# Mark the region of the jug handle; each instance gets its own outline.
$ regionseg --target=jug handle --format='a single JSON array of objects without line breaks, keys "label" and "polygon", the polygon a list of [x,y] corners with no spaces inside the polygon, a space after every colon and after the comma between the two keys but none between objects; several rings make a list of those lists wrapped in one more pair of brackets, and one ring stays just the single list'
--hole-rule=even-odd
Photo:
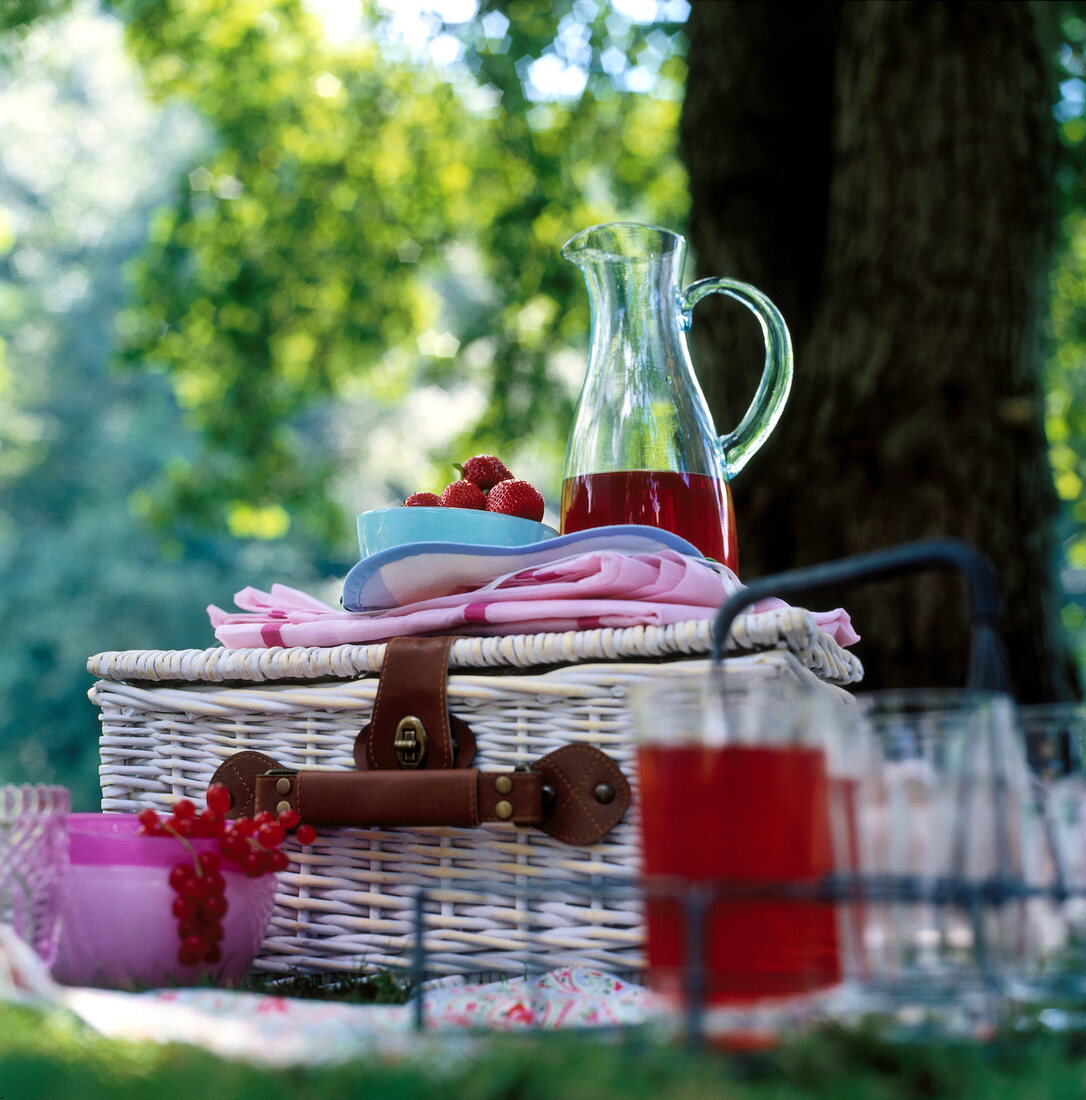
[{"label": "jug handle", "polygon": [[682,295],[680,302],[680,324],[686,331],[691,327],[693,306],[710,293],[723,293],[742,303],[756,316],[762,328],[766,354],[762,376],[754,398],[739,424],[734,430],[720,437],[725,478],[731,480],[765,441],[776,425],[790,391],[793,372],[793,356],[790,335],[782,315],[769,298],[749,284],[726,278],[706,278],[690,284]]}]

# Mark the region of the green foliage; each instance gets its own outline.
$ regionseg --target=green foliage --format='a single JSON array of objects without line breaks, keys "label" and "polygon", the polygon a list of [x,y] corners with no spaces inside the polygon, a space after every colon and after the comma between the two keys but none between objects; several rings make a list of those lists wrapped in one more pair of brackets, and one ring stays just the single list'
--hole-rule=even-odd
[{"label": "green foliage", "polygon": [[320,1000],[359,1004],[405,1004],[413,992],[410,980],[401,973],[389,970],[372,973],[316,974],[294,973],[288,976],[251,972],[242,986],[248,992],[309,1000]]},{"label": "green foliage", "polygon": [[[126,128],[141,111],[110,73],[94,0],[17,0],[0,12],[0,64],[12,99],[0,159],[0,612],[11,628],[1,671],[0,779],[61,779],[74,787],[80,809],[94,805],[96,724],[82,673],[86,655],[107,648],[162,648],[210,645],[205,603],[226,603],[242,584],[286,580],[304,587],[345,569],[354,552],[348,515],[451,479],[451,462],[475,449],[495,451],[540,483],[551,503],[588,335],[587,298],[577,270],[558,256],[563,241],[588,225],[620,216],[682,229],[688,200],[675,140],[685,67],[680,5],[658,6],[659,23],[641,23],[598,0],[485,0],[469,21],[445,24],[431,12],[418,42],[399,36],[397,4],[358,3],[355,33],[331,35],[304,0],[100,0],[124,22],[127,47],[159,108],[135,137]],[[1061,123],[1067,246],[1053,279],[1053,350],[1047,377],[1049,427],[1069,588],[1064,621],[1086,642],[1086,342],[1086,60],[1086,4],[1064,4]],[[132,369],[111,374],[111,355]]]},{"label": "green foliage", "polygon": [[0,33],[26,28],[40,18],[60,15],[71,7],[72,0],[4,0],[0,7]]},{"label": "green foliage", "polygon": [[[573,393],[562,377],[561,353],[586,341],[588,313],[573,270],[557,256],[563,240],[594,221],[623,216],[677,223],[685,210],[684,177],[675,155],[682,44],[661,29],[633,24],[602,4],[492,4],[467,23],[446,28],[433,21],[430,39],[459,40],[463,58],[440,67],[396,44],[385,15],[364,6],[359,35],[333,42],[299,0],[222,5],[215,0],[117,0],[131,48],[157,98],[188,102],[214,129],[220,148],[182,176],[174,205],[160,211],[135,276],[132,306],[121,318],[126,359],[165,371],[205,446],[198,456],[166,467],[147,512],[163,525],[197,522],[241,534],[282,536],[291,522],[331,546],[345,525],[332,483],[338,462],[326,426],[353,399],[393,412],[419,387],[471,385],[487,394],[481,414],[447,460],[476,445],[510,455],[520,442],[544,451],[553,472],[568,429]],[[532,99],[529,63],[545,56],[557,67],[588,72],[584,91],[566,98]],[[606,50],[612,68],[620,57],[653,64],[657,96],[618,91],[598,62]]]},{"label": "green foliage", "polygon": [[1086,666],[1086,431],[1086,183],[1086,4],[1075,2],[1062,5],[1062,44],[1057,62],[1061,97],[1056,110],[1063,156],[1058,175],[1062,201],[1062,246],[1051,276],[1050,352],[1045,372],[1046,426],[1050,447],[1050,462],[1062,507],[1059,523],[1065,600],[1061,612],[1064,625],[1076,648],[1079,667]]},{"label": "green foliage", "polygon": [[68,1014],[0,1005],[0,1087],[5,1095],[50,1100],[72,1097],[115,1100],[206,1091],[212,1082],[215,1094],[236,1098],[316,1098],[371,1095],[409,1100],[432,1096],[436,1090],[467,1100],[576,1100],[698,1098],[702,1100],[797,1100],[816,1097],[837,1100],[902,1100],[919,1096],[960,1100],[1005,1100],[1027,1096],[1034,1100],[1072,1100],[1082,1095],[1086,1073],[1072,1042],[1052,1037],[1013,1038],[987,1045],[944,1042],[919,1045],[895,1044],[868,1033],[827,1030],[783,1043],[779,1050],[751,1056],[724,1056],[663,1044],[634,1032],[608,1040],[566,1035],[501,1036],[468,1046],[420,1044],[413,1057],[395,1060],[359,1059],[335,1066],[273,1070],[217,1058],[194,1048],[106,1039],[88,1030]]},{"label": "green foliage", "polygon": [[[99,650],[202,647],[214,643],[204,609],[245,585],[283,580],[314,591],[353,561],[353,536],[345,515],[448,480],[468,445],[497,450],[554,490],[588,319],[580,276],[557,255],[562,241],[589,222],[619,215],[678,224],[686,200],[674,144],[683,69],[677,31],[638,23],[594,3],[485,7],[468,23],[444,28],[432,19],[422,53],[395,36],[395,8],[360,8],[360,33],[330,37],[301,0],[221,4],[214,0],[115,0],[137,76],[118,44],[119,25],[93,0],[31,0],[7,11],[0,47],[0,461],[0,604],[9,642],[0,665],[0,781],[59,781],[71,786],[77,810],[97,807],[97,724],[84,661]],[[542,99],[530,82],[531,61],[542,56],[584,75],[582,93]],[[460,58],[435,66],[425,47],[456,35]],[[615,81],[637,73],[654,94],[619,90]],[[149,105],[138,80],[160,101]]]},{"label": "green foliage", "polygon": [[[222,536],[153,538],[138,515],[139,489],[147,471],[196,450],[165,379],[150,373],[110,374],[113,319],[124,302],[123,264],[143,245],[149,211],[162,194],[159,176],[201,145],[200,130],[189,114],[149,108],[125,62],[118,26],[83,5],[60,21],[39,20],[20,35],[2,39],[5,82],[0,94],[0,324],[5,352],[0,369],[0,606],[7,633],[0,666],[0,782],[61,782],[71,788],[76,809],[99,807],[96,712],[87,698],[86,658],[105,649],[203,647],[214,641],[204,608],[208,602],[228,603],[233,592],[266,569],[311,579],[322,559],[313,545],[282,546],[271,561],[264,543],[241,543]],[[157,163],[147,161],[145,149],[170,144]]]}]

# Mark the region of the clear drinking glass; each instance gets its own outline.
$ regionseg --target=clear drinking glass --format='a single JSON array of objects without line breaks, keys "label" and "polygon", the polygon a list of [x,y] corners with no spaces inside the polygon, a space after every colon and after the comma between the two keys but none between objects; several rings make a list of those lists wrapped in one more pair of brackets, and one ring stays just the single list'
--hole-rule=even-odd
[{"label": "clear drinking glass", "polygon": [[70,792],[62,786],[0,786],[0,922],[12,924],[16,934],[32,946],[48,966],[52,964],[57,950],[68,863],[68,817],[70,809]]},{"label": "clear drinking glass", "polygon": [[1034,894],[1028,902],[1030,951],[1022,967],[1009,976],[1008,993],[1018,1026],[1034,1024],[1057,1030],[1086,1025],[1086,774],[1083,767],[1083,751],[1086,740],[1086,705],[1074,704],[1019,706],[1017,715],[1025,745],[1035,797],[1026,848],[1026,876]]},{"label": "clear drinking glass", "polygon": [[881,760],[877,797],[867,799],[859,826],[860,979],[857,1012],[877,1016],[897,1031],[986,1036],[999,1025],[1007,976],[1021,970],[1028,956],[1026,849],[1034,805],[1024,749],[1010,696],[970,690],[907,690],[858,696],[862,717],[874,734]]},{"label": "clear drinking glass", "polygon": [[631,689],[631,704],[638,741],[638,782],[649,984],[673,1003],[699,1035],[728,1046],[774,1043],[782,1032],[816,1016],[820,1005],[845,982],[851,955],[848,919],[829,891],[838,871],[851,870],[846,821],[855,816],[848,804],[854,793],[851,766],[864,755],[855,751],[848,695],[791,689],[783,683],[753,683],[732,675],[650,680]]}]

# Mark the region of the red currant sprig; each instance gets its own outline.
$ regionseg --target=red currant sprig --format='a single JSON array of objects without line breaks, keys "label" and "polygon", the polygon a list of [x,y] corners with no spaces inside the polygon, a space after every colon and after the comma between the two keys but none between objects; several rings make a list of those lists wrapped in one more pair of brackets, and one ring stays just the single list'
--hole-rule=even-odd
[{"label": "red currant sprig", "polygon": [[[207,790],[207,808],[198,814],[194,802],[183,798],[175,802],[172,815],[162,820],[154,809],[145,809],[138,815],[143,835],[175,837],[191,855],[178,863],[170,870],[169,883],[176,895],[172,907],[181,943],[177,958],[182,965],[195,966],[203,962],[214,964],[221,960],[222,920],[228,909],[222,865],[223,858],[236,862],[247,876],[254,877],[286,870],[290,858],[279,848],[292,829],[302,845],[312,844],[317,837],[314,827],[299,823],[299,816],[294,809],[275,815],[263,810],[253,818],[241,817],[229,822],[225,816],[233,804],[229,791],[223,784],[212,784]],[[218,838],[218,852],[204,852],[197,857],[188,838]]]},{"label": "red currant sprig", "polygon": [[194,861],[181,861],[170,871],[169,882],[176,894],[171,910],[178,923],[178,932],[181,942],[177,958],[182,965],[195,966],[202,962],[217,963],[222,959],[221,943],[223,932],[222,920],[228,908],[225,892],[225,879],[221,872],[222,857],[217,852],[204,852]]}]

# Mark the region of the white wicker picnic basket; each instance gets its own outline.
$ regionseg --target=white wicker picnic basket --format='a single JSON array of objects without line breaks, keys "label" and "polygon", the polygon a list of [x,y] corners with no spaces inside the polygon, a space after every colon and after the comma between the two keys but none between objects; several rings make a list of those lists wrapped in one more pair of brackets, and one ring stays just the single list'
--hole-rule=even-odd
[{"label": "white wicker picnic basket", "polygon": [[[628,973],[641,967],[642,911],[636,893],[608,890],[636,875],[638,795],[634,744],[626,698],[631,683],[660,675],[705,676],[710,664],[711,622],[691,622],[670,626],[454,640],[449,653],[448,710],[469,724],[477,744],[474,766],[484,772],[521,767],[567,744],[591,745],[611,758],[628,778],[633,800],[622,821],[591,845],[566,844],[533,828],[501,822],[474,827],[339,827],[321,830],[314,846],[292,850],[291,869],[281,874],[275,912],[255,967],[270,972],[339,972],[411,967],[422,947],[428,974],[518,974],[534,968],[582,965]],[[179,796],[201,802],[214,772],[231,756],[245,750],[267,754],[288,769],[352,769],[354,741],[373,710],[385,645],[315,649],[140,651],[102,653],[89,659],[88,670],[98,678],[89,695],[100,709],[102,810],[168,809]],[[729,638],[728,668],[751,678],[792,680],[834,694],[863,677],[860,662],[818,629],[808,611],[792,608],[738,617]]]}]

